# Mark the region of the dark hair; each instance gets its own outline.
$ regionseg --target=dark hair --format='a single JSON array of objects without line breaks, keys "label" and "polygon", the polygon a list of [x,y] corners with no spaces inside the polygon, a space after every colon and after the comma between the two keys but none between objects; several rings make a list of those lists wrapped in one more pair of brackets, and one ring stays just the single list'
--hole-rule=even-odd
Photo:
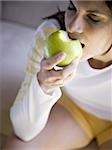
[{"label": "dark hair", "polygon": [[110,10],[112,11],[112,0],[107,0],[105,1]]},{"label": "dark hair", "polygon": [[[42,19],[56,19],[59,23],[62,30],[66,30],[65,25],[65,19],[64,21],[65,17],[64,18],[65,14],[65,11],[61,11],[59,7],[57,7],[58,11],[52,15],[44,18]],[[112,0],[105,0],[105,2],[108,7],[111,11],[112,13]]]},{"label": "dark hair", "polygon": [[56,19],[59,23],[62,30],[65,30],[65,19],[64,21],[65,17],[65,11],[61,11],[59,7],[57,7],[57,9],[58,11],[52,15],[50,16],[48,16],[42,19]]}]

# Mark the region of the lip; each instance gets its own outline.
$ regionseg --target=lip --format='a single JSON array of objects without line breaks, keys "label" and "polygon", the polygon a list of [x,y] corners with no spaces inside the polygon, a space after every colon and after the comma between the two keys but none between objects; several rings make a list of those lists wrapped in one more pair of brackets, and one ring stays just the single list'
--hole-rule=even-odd
[{"label": "lip", "polygon": [[[77,40],[77,38],[72,38],[68,32],[68,37],[72,40]],[[84,44],[78,39],[80,42],[83,49],[85,46],[85,44]]]},{"label": "lip", "polygon": [[85,46],[82,42],[81,45],[83,49]]}]

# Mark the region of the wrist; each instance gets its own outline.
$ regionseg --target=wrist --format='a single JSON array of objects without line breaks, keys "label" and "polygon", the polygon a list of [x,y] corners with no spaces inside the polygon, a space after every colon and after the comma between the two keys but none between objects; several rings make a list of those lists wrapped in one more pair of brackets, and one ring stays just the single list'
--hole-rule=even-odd
[{"label": "wrist", "polygon": [[52,95],[54,91],[53,87],[52,89],[47,86],[43,85],[41,81],[39,80],[38,75],[37,73],[37,79],[40,86],[43,92],[48,95]]},{"label": "wrist", "polygon": [[48,95],[52,95],[54,91],[55,90],[48,87],[41,84],[40,86],[44,92],[44,93]]}]

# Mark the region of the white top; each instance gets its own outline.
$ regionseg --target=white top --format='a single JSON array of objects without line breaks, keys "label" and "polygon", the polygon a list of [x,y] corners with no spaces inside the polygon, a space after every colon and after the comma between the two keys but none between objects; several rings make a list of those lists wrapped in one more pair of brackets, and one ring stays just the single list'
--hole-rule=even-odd
[{"label": "white top", "polygon": [[[26,75],[15,101],[13,105],[10,110],[10,118],[16,135],[20,138],[25,141],[29,141],[30,140],[39,134],[40,132],[45,126],[48,119],[49,114],[52,107],[58,100],[61,96],[61,92],[60,88],[56,88],[58,89],[51,95],[48,95],[44,93],[39,85],[38,81],[36,76],[40,69],[40,61],[42,60],[44,52],[44,43],[46,38],[53,32],[59,29],[60,29],[60,27],[58,23],[55,19],[50,19],[52,20],[47,20],[42,23],[38,28],[34,37],[33,43],[32,43],[30,52],[28,55],[28,60],[26,70]],[[112,120],[112,105],[111,96],[112,98],[111,91],[111,66],[101,70],[92,69],[87,62],[84,62],[79,64],[78,68],[77,73],[73,80],[63,87],[63,89],[66,93],[73,101],[86,110],[91,113],[101,118],[108,120]]]},{"label": "white top", "polygon": [[95,115],[96,116],[103,119],[112,121],[112,96],[111,87],[112,79],[111,81],[112,73],[112,66],[99,70],[100,69],[94,69],[90,67],[87,61],[79,64],[76,75],[72,81],[63,88],[66,93],[71,99],[73,101],[82,108],[86,110],[88,112]]}]

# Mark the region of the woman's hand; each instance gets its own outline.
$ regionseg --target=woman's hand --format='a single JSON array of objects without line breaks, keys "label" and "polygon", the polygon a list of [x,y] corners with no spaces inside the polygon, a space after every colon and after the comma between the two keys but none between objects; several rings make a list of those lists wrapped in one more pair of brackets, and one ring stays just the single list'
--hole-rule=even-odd
[{"label": "woman's hand", "polygon": [[77,66],[79,61],[77,60],[74,61],[74,62],[60,70],[55,70],[54,67],[65,58],[66,54],[62,52],[48,59],[43,59],[41,62],[40,71],[37,75],[38,80],[41,87],[46,94],[52,94],[52,93],[57,87],[61,87],[65,85],[66,83],[72,79],[76,71]]}]

